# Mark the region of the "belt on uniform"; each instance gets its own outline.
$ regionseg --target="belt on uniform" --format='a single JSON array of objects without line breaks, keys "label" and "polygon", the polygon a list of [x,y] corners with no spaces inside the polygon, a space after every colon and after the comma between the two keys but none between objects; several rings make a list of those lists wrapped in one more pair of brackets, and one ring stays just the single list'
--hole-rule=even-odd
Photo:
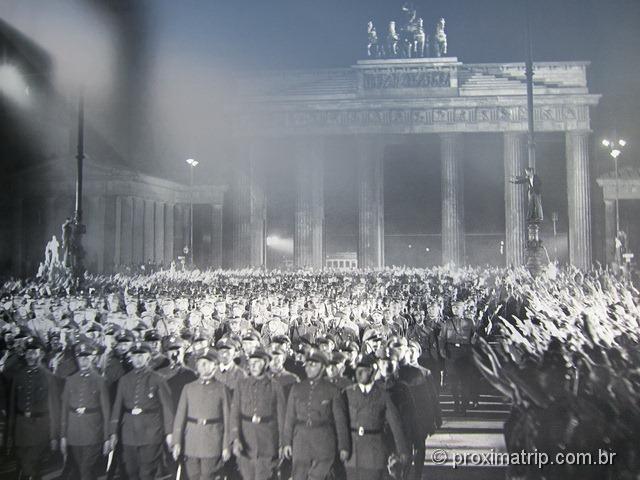
[{"label": "belt on uniform", "polygon": [[325,420],[319,421],[303,420],[299,420],[295,422],[297,426],[300,426],[312,428],[321,427],[331,426],[333,424],[330,422]]},{"label": "belt on uniform", "polygon": [[100,408],[96,407],[90,408],[85,407],[71,408],[70,406],[69,411],[75,413],[79,415],[92,414],[100,412]]},{"label": "belt on uniform", "polygon": [[222,418],[218,417],[219,418],[214,418],[202,419],[191,417],[187,417],[187,422],[194,423],[200,425],[209,425],[221,423],[223,422]]},{"label": "belt on uniform", "polygon": [[359,427],[357,428],[351,428],[351,432],[355,432],[359,435],[357,436],[371,435],[383,433],[381,429],[366,429],[363,427]]},{"label": "belt on uniform", "polygon": [[250,416],[242,414],[240,416],[243,421],[247,421],[256,424],[267,423],[272,421],[273,420],[273,416],[269,416],[261,417],[256,415]]},{"label": "belt on uniform", "polygon": [[48,415],[48,411],[40,412],[25,411],[17,410],[16,412],[17,414],[26,418],[39,418],[44,417]]},{"label": "belt on uniform", "polygon": [[159,408],[155,408],[143,409],[136,407],[132,409],[124,409],[125,413],[136,416],[136,415],[147,414],[157,413],[160,411]]},{"label": "belt on uniform", "polygon": [[447,345],[458,348],[469,346],[471,345],[467,343],[447,343]]}]

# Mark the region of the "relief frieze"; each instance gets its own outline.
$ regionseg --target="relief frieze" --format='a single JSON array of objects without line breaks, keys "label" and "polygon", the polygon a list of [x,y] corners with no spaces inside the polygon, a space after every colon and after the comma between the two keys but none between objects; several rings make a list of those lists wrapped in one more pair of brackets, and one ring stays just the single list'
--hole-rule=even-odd
[{"label": "relief frieze", "polygon": [[448,71],[410,71],[408,72],[390,72],[368,73],[363,73],[363,86],[365,90],[401,89],[420,88],[451,88],[451,73]]},{"label": "relief frieze", "polygon": [[[521,124],[527,122],[527,108],[523,106],[498,106],[488,107],[416,108],[392,109],[340,110],[326,110],[295,112],[276,112],[257,114],[249,119],[252,125],[268,126],[276,129],[285,128],[319,128],[337,126],[341,127],[420,126],[463,125],[476,126],[486,124],[488,128],[506,123]],[[588,121],[588,106],[569,106],[556,105],[534,107],[534,118],[540,122]]]}]

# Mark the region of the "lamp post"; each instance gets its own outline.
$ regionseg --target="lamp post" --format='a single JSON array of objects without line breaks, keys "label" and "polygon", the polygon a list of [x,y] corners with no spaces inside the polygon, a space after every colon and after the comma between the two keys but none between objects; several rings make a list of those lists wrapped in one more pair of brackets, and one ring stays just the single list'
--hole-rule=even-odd
[{"label": "lamp post", "polygon": [[69,266],[75,282],[80,282],[84,273],[84,259],[85,253],[82,244],[82,236],[86,231],[86,226],[82,224],[83,171],[83,163],[85,158],[84,151],[84,95],[82,92],[79,97],[78,114],[78,133],[77,144],[76,167],[75,204],[74,215],[71,221],[67,221],[63,226],[63,242],[70,262]]},{"label": "lamp post", "polygon": [[[609,155],[614,159],[615,179],[615,188],[616,192],[615,199],[615,221],[616,239],[618,239],[620,235],[619,203],[619,181],[618,158],[621,154],[623,149],[626,145],[626,141],[622,139],[615,140],[603,139],[602,145],[609,150]],[[616,258],[618,248],[616,243]]]},{"label": "lamp post", "polygon": [[190,158],[185,161],[189,165],[190,179],[190,188],[189,192],[190,206],[190,215],[189,226],[190,230],[189,235],[189,246],[190,264],[193,265],[194,263],[193,238],[193,189],[194,169],[199,163],[198,161],[192,158]]}]

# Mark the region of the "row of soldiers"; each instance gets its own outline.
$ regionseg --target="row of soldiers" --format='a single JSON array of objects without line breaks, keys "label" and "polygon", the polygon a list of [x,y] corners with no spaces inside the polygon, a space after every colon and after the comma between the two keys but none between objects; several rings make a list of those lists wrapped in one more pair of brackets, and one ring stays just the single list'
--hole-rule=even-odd
[{"label": "row of soldiers", "polygon": [[155,478],[165,450],[171,453],[175,461],[184,464],[187,478],[213,478],[224,470],[232,477],[235,464],[242,479],[271,478],[285,460],[292,460],[292,478],[325,478],[330,471],[345,478],[381,478],[387,467],[387,458],[394,452],[400,465],[407,466],[415,453],[415,478],[420,478],[426,437],[441,424],[435,378],[416,362],[420,352],[420,345],[396,338],[389,342],[384,355],[362,354],[348,344],[345,351],[330,350],[331,343],[321,341],[322,348],[306,345],[300,355],[290,356],[288,338],[275,338],[267,350],[259,346],[245,351],[233,336],[222,337],[215,345],[205,344],[192,351],[189,358],[195,366],[195,373],[180,360],[184,345],[173,338],[167,345],[170,365],[154,369],[152,346],[145,342],[133,342],[123,333],[109,363],[119,360],[123,373],[117,381],[95,367],[101,352],[96,344],[84,339],[73,348],[77,371],[61,381],[41,363],[46,348],[34,337],[19,338],[14,346],[25,364],[9,374],[8,420],[9,446],[13,446],[24,476],[37,478],[47,449],[60,450],[70,468],[81,479],[95,478],[105,457],[121,461],[128,478]]},{"label": "row of soldiers", "polygon": [[[151,316],[140,315],[140,301],[135,310],[111,294],[105,312],[96,312],[88,302],[66,302],[69,311],[56,320],[54,315],[40,320],[32,303],[26,312],[23,305],[4,311],[2,370],[9,421],[6,442],[15,449],[23,475],[37,479],[47,446],[62,453],[66,470],[82,478],[94,478],[107,456],[111,474],[120,468],[130,478],[154,478],[160,465],[167,471],[185,468],[187,478],[213,478],[221,473],[231,478],[270,478],[277,470],[283,478],[324,478],[330,473],[338,478],[377,478],[389,471],[388,458],[395,476],[411,471],[413,478],[421,478],[426,439],[441,423],[438,401],[443,356],[450,359],[449,377],[458,385],[467,386],[461,375],[468,371],[473,324],[467,315],[469,303],[454,300],[451,318],[442,319],[442,307],[432,302],[421,316],[401,315],[389,316],[389,309],[373,311],[368,318],[355,322],[341,314],[343,329],[320,328],[305,312],[296,322],[281,317],[257,325],[243,306],[235,304],[226,320],[209,315],[217,326],[215,331],[189,326],[187,315],[180,335],[160,335],[156,327],[174,323],[156,303]],[[37,336],[47,322],[52,322],[44,343]],[[278,334],[271,322],[287,324],[287,334]],[[468,399],[457,399],[460,410]]]}]

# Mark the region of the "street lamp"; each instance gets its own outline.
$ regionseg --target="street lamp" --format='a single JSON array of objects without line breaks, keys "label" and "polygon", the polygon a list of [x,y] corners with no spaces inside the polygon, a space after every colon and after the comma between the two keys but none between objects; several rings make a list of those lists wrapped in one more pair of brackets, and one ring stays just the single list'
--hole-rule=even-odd
[{"label": "street lamp", "polygon": [[190,253],[190,262],[192,266],[194,262],[193,241],[193,189],[194,169],[199,163],[198,161],[192,158],[190,158],[185,161],[189,165],[190,179],[190,191],[189,195],[190,201],[190,219],[189,223],[190,229],[189,247]]},{"label": "street lamp", "polygon": [[619,203],[619,181],[618,158],[622,154],[622,149],[626,146],[627,142],[625,140],[621,139],[614,141],[607,139],[602,139],[602,145],[609,150],[609,155],[614,159],[615,177],[615,186],[616,190],[615,205],[615,211],[616,221],[615,225],[616,231],[616,239],[618,239],[620,235]]}]

